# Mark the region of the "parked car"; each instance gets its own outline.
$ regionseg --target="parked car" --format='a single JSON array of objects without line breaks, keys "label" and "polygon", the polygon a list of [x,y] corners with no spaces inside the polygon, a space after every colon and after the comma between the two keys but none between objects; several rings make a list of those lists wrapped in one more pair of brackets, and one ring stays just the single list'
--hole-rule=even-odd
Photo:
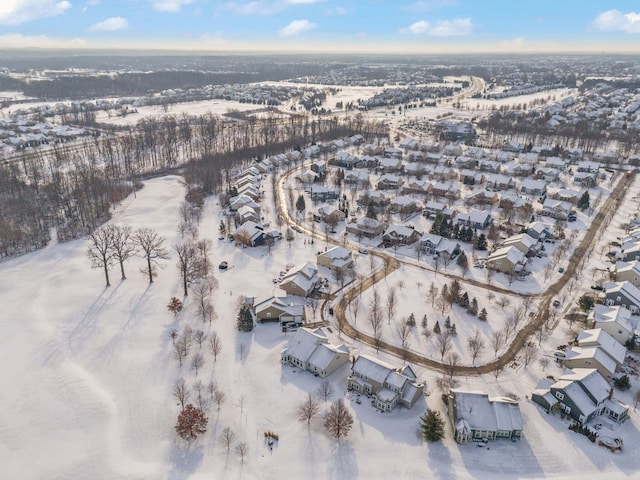
[{"label": "parked car", "polygon": [[363,248],[359,248],[361,249],[358,249],[358,252],[363,255],[368,255],[368,250]]},{"label": "parked car", "polygon": [[560,273],[564,273],[565,271],[566,270],[562,267],[560,267],[558,271]]},{"label": "parked car", "polygon": [[594,290],[601,291],[603,290],[603,287],[600,285],[592,285],[590,288]]},{"label": "parked car", "polygon": [[560,301],[556,299],[556,300],[553,301],[552,305],[555,307],[559,307],[560,305]]},{"label": "parked car", "polygon": [[219,269],[221,270],[225,270],[228,269],[228,262],[226,261],[222,261],[219,265]]},{"label": "parked car", "polygon": [[564,352],[560,351],[556,351],[555,353],[554,351],[554,356],[558,358],[566,358],[566,354]]}]

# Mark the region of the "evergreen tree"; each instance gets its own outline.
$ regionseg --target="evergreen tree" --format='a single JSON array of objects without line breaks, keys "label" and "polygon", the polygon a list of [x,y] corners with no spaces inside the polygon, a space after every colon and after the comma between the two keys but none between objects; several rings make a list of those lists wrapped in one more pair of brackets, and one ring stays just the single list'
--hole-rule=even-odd
[{"label": "evergreen tree", "polygon": [[469,297],[467,292],[464,292],[460,298],[460,300],[459,302],[460,306],[464,308],[469,309],[470,305],[470,302]]},{"label": "evergreen tree", "polygon": [[441,230],[441,226],[443,219],[442,215],[438,213],[435,218],[431,228],[430,233],[439,235]]},{"label": "evergreen tree", "polygon": [[586,189],[578,201],[577,206],[578,208],[583,211],[589,208],[590,206],[590,198],[589,193]]},{"label": "evergreen tree", "polygon": [[441,328],[439,324],[439,320],[438,322],[437,320],[434,326],[433,331],[436,334],[440,334],[441,332]]},{"label": "evergreen tree", "polygon": [[451,284],[450,288],[449,289],[449,302],[453,304],[454,303],[459,303],[461,297],[462,287],[460,281],[456,279],[454,279]]},{"label": "evergreen tree", "polygon": [[407,325],[412,327],[416,325],[416,321],[414,313],[412,312],[408,318],[406,324],[407,322]]},{"label": "evergreen tree", "polygon": [[483,232],[478,236],[476,246],[477,249],[482,251],[487,250],[487,241],[486,237]]},{"label": "evergreen tree", "polygon": [[479,308],[477,299],[474,297],[471,301],[471,302],[468,308],[469,313],[473,315],[477,315],[478,314],[478,310]]},{"label": "evergreen tree", "polygon": [[223,237],[226,235],[226,227],[223,220],[220,221],[219,230],[219,234],[222,238]]},{"label": "evergreen tree", "polygon": [[254,326],[253,317],[250,308],[246,305],[241,307],[238,313],[237,322],[237,326],[238,330],[246,332],[252,331]]},{"label": "evergreen tree", "polygon": [[427,318],[426,314],[425,314],[422,319],[421,324],[422,328],[427,328]]},{"label": "evergreen tree", "polygon": [[303,213],[306,208],[306,203],[303,195],[301,193],[298,198],[296,202],[296,208],[298,212]]},{"label": "evergreen tree", "polygon": [[375,206],[372,200],[368,201],[366,216],[368,218],[374,219],[377,219],[376,211],[375,210]]},{"label": "evergreen tree", "polygon": [[456,325],[454,324],[452,324],[450,330],[451,335],[453,336],[457,336],[457,332]]},{"label": "evergreen tree", "polygon": [[487,321],[487,312],[485,308],[483,308],[478,315],[478,318],[483,321]]},{"label": "evergreen tree", "polygon": [[441,440],[445,435],[445,423],[438,411],[427,409],[425,413],[420,418],[420,426],[424,439],[431,442],[435,442]]},{"label": "evergreen tree", "polygon": [[449,316],[447,316],[445,320],[445,328],[449,329],[450,331],[451,327],[451,321]]}]

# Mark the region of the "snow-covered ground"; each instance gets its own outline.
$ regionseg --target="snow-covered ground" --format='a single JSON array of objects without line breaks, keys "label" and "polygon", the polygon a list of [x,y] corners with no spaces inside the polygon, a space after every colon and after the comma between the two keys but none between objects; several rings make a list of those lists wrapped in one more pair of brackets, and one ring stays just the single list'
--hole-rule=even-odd
[{"label": "snow-covered ground", "polygon": [[[431,372],[416,368],[419,377],[427,382],[429,395],[410,410],[400,409],[383,415],[365,402],[357,404],[344,395],[347,367],[330,376],[335,391],[331,399],[345,398],[356,419],[350,435],[339,442],[329,439],[319,421],[310,427],[296,420],[296,406],[321,383],[312,375],[280,364],[280,352],[290,336],[273,325],[260,325],[251,333],[238,333],[235,327],[238,297],[276,294],[272,280],[285,264],[313,260],[319,244],[308,245],[301,234],[290,245],[282,241],[268,254],[266,247],[246,250],[216,239],[221,213],[215,197],[207,200],[199,237],[213,239],[212,263],[227,260],[233,268],[216,274],[220,286],[213,292],[217,317],[210,327],[197,318],[192,298],[185,299],[186,307],[175,319],[166,306],[171,296],[182,296],[174,254],[151,286],[140,272],[141,259],[126,264],[128,279],[120,282],[117,268],[112,268],[112,286],[105,289],[102,271],[89,269],[86,240],[50,245],[46,249],[0,264],[0,300],[4,330],[0,346],[3,414],[0,423],[0,455],[3,478],[106,478],[141,479],[230,478],[283,479],[426,478],[452,479],[491,478],[633,478],[640,469],[640,458],[633,452],[640,439],[637,413],[614,434],[624,439],[625,452],[612,454],[567,429],[567,422],[544,413],[526,398],[542,376],[562,373],[553,363],[543,372],[537,363],[528,368],[506,369],[497,380],[492,376],[459,378],[461,386],[495,395],[514,394],[520,398],[525,427],[524,440],[519,442],[495,441],[486,448],[454,443],[447,422],[447,438],[439,444],[425,444],[417,433],[417,421],[426,406],[445,412]],[[206,364],[197,377],[206,384],[213,380],[227,395],[219,412],[211,408],[208,432],[190,447],[176,440],[173,428],[179,409],[171,393],[176,379],[182,377],[191,385],[197,379],[193,371],[172,358],[170,329],[187,326],[219,333],[224,347],[214,366],[212,355],[202,346]],[[184,192],[178,176],[149,180],[135,198],[129,197],[114,211],[112,223],[153,228],[167,239],[167,248],[180,240],[176,228]],[[244,463],[218,441],[221,430],[228,426],[250,447]],[[414,292],[418,279],[407,269],[402,310],[421,312],[426,299]],[[377,353],[360,343],[343,338],[355,353]],[[279,440],[271,451],[263,438],[266,431],[278,433]],[[379,353],[383,359],[398,365],[401,360]],[[387,281],[397,282],[398,271]]]}]

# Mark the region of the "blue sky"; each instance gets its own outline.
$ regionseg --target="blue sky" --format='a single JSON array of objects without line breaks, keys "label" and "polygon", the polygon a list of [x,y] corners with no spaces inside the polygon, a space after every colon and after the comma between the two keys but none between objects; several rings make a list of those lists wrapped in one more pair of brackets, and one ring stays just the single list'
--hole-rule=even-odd
[{"label": "blue sky", "polygon": [[640,1],[636,0],[363,0],[352,1],[312,0],[0,0],[0,47],[135,48],[266,51],[328,51],[423,53],[458,52],[616,51],[640,53]]}]

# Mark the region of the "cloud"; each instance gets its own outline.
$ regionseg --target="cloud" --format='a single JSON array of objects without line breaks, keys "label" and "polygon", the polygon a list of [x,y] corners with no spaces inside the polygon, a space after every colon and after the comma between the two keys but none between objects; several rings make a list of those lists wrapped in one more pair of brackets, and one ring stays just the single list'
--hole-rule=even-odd
[{"label": "cloud", "polygon": [[596,17],[593,24],[596,29],[604,31],[619,31],[627,33],[640,33],[640,13],[634,12],[624,13],[614,9],[603,12]]},{"label": "cloud", "polygon": [[94,31],[113,31],[125,29],[128,27],[128,19],[121,17],[110,17],[103,21],[95,24],[90,27],[89,30]]},{"label": "cloud", "polygon": [[317,25],[307,20],[295,20],[291,22],[291,23],[279,30],[278,34],[282,37],[287,37],[294,36],[307,31],[314,29]]},{"label": "cloud", "polygon": [[52,17],[61,14],[72,6],[70,2],[66,0],[61,1],[57,0],[0,0],[0,25],[15,25],[31,21],[40,18]]},{"label": "cloud", "polygon": [[0,35],[0,48],[76,48],[86,46],[86,41],[80,38],[70,39],[63,39],[55,38],[43,35],[36,35],[32,36],[12,33]]},{"label": "cloud", "polygon": [[449,7],[457,5],[457,0],[419,0],[403,8],[406,10],[417,12],[424,12],[442,8]]},{"label": "cloud", "polygon": [[191,4],[194,0],[153,0],[152,3],[154,9],[158,11],[167,12],[179,12],[182,6]]},{"label": "cloud", "polygon": [[325,11],[325,15],[330,16],[341,16],[349,14],[351,11],[350,9],[340,6],[336,6],[336,7],[328,9]]},{"label": "cloud", "polygon": [[426,34],[432,36],[464,36],[469,35],[472,31],[474,26],[470,18],[458,18],[450,20],[440,20],[432,24],[424,20],[418,21],[404,28],[400,29],[400,34],[415,34],[413,35]]},{"label": "cloud", "polygon": [[223,8],[231,13],[239,15],[270,15],[275,13],[280,9],[272,4],[261,1],[251,1],[249,2],[229,2],[224,4]]},{"label": "cloud", "polygon": [[524,37],[517,37],[512,39],[499,42],[498,46],[500,50],[518,50],[522,48],[525,44]]}]

